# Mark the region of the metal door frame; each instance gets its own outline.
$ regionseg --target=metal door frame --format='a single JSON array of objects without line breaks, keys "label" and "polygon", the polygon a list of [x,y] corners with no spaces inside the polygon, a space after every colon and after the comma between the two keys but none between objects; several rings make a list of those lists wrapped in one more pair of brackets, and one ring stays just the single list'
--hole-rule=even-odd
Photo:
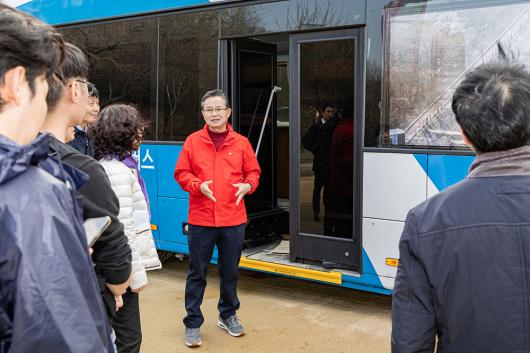
[{"label": "metal door frame", "polygon": [[[362,268],[362,159],[362,148],[364,141],[363,130],[365,83],[365,48],[366,34],[363,28],[345,29],[303,33],[290,35],[289,63],[290,67],[289,77],[290,85],[290,96],[289,100],[290,112],[290,206],[290,260],[295,262],[301,259],[298,255],[300,250],[311,251],[318,256],[327,250],[320,245],[328,245],[327,251],[342,251],[347,243],[351,243],[353,254],[357,257],[353,269],[360,272]],[[299,162],[301,141],[300,140],[300,122],[299,118],[300,96],[300,44],[313,42],[337,40],[354,38],[355,42],[354,108],[354,157],[353,193],[354,197],[353,206],[353,233],[355,240],[328,237],[319,235],[300,233],[299,219],[300,215],[300,199],[299,190],[300,168]]]}]

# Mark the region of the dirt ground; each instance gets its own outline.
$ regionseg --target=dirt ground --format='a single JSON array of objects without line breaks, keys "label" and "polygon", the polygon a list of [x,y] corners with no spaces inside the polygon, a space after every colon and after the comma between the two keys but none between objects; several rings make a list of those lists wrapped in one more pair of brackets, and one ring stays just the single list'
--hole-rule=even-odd
[{"label": "dirt ground", "polygon": [[215,266],[210,267],[209,280],[202,308],[206,323],[201,327],[203,346],[195,349],[187,348],[183,342],[184,291],[187,262],[174,259],[165,263],[164,270],[149,273],[150,285],[140,296],[143,336],[142,353],[206,352],[227,353],[247,352],[258,353],[284,352],[325,353],[381,353],[390,352],[390,334],[391,330],[390,311],[391,297],[304,281],[290,279],[241,269],[239,288],[241,307],[238,314],[247,331],[245,337],[233,338],[217,326],[217,305],[219,289],[218,275]]}]

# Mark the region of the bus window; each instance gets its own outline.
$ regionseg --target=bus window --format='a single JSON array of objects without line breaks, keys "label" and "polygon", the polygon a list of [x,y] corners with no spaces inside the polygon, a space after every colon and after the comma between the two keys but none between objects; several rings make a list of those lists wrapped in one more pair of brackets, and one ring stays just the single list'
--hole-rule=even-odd
[{"label": "bus window", "polygon": [[460,2],[426,2],[404,6],[391,7],[385,8],[384,33],[383,118],[379,138],[379,146],[398,147],[410,146],[465,149],[458,125],[451,110],[452,97],[456,88],[468,72],[474,68],[497,57],[497,43],[502,43],[504,48],[514,53],[522,63],[530,64],[530,48],[527,44],[527,39],[530,34],[530,7],[529,3],[509,3],[501,1],[481,5],[476,2],[464,1]]},{"label": "bus window", "polygon": [[185,14],[177,14],[160,18],[160,32],[158,114],[159,127],[158,134],[158,140],[167,141],[184,141],[189,134],[200,129],[205,125],[200,110],[200,98],[207,91],[217,87],[218,33],[218,20],[217,11],[206,11],[197,13]]},{"label": "bus window", "polygon": [[101,107],[114,103],[130,103],[135,104],[145,119],[150,123],[144,138],[148,140],[156,140],[156,108],[155,103],[156,87],[157,22],[153,19],[109,23],[73,28],[65,28],[61,30],[66,40],[78,46],[87,56],[90,63],[90,81],[96,83],[100,96]]}]

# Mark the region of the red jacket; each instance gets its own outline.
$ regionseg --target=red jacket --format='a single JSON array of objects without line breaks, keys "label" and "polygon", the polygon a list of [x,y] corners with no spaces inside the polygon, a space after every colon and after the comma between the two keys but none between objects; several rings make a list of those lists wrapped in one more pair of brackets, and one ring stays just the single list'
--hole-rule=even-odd
[{"label": "red jacket", "polygon": [[[236,207],[236,196],[237,188],[232,185],[243,182],[252,184],[250,193],[254,192],[258,185],[261,170],[254,152],[247,138],[237,133],[228,125],[229,133],[217,152],[208,133],[208,128],[206,124],[203,129],[188,136],[184,144],[175,168],[174,177],[181,187],[189,193],[189,207],[188,222],[193,225],[217,227],[240,225],[247,222],[244,200]],[[209,186],[217,202],[212,201],[202,194],[200,187],[201,183],[208,180],[214,180]]]}]

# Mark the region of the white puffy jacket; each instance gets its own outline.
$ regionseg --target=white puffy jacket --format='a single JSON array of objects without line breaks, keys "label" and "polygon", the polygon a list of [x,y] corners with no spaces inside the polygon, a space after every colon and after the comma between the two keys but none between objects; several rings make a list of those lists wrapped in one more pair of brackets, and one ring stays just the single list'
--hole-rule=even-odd
[{"label": "white puffy jacket", "polygon": [[118,217],[124,226],[132,252],[132,280],[130,285],[131,289],[137,289],[147,284],[147,279],[146,270],[159,269],[161,266],[156,249],[150,228],[150,223],[147,205],[135,172],[120,161],[114,159],[110,160],[104,159],[100,161],[109,178],[112,188],[119,199],[120,209]]}]

